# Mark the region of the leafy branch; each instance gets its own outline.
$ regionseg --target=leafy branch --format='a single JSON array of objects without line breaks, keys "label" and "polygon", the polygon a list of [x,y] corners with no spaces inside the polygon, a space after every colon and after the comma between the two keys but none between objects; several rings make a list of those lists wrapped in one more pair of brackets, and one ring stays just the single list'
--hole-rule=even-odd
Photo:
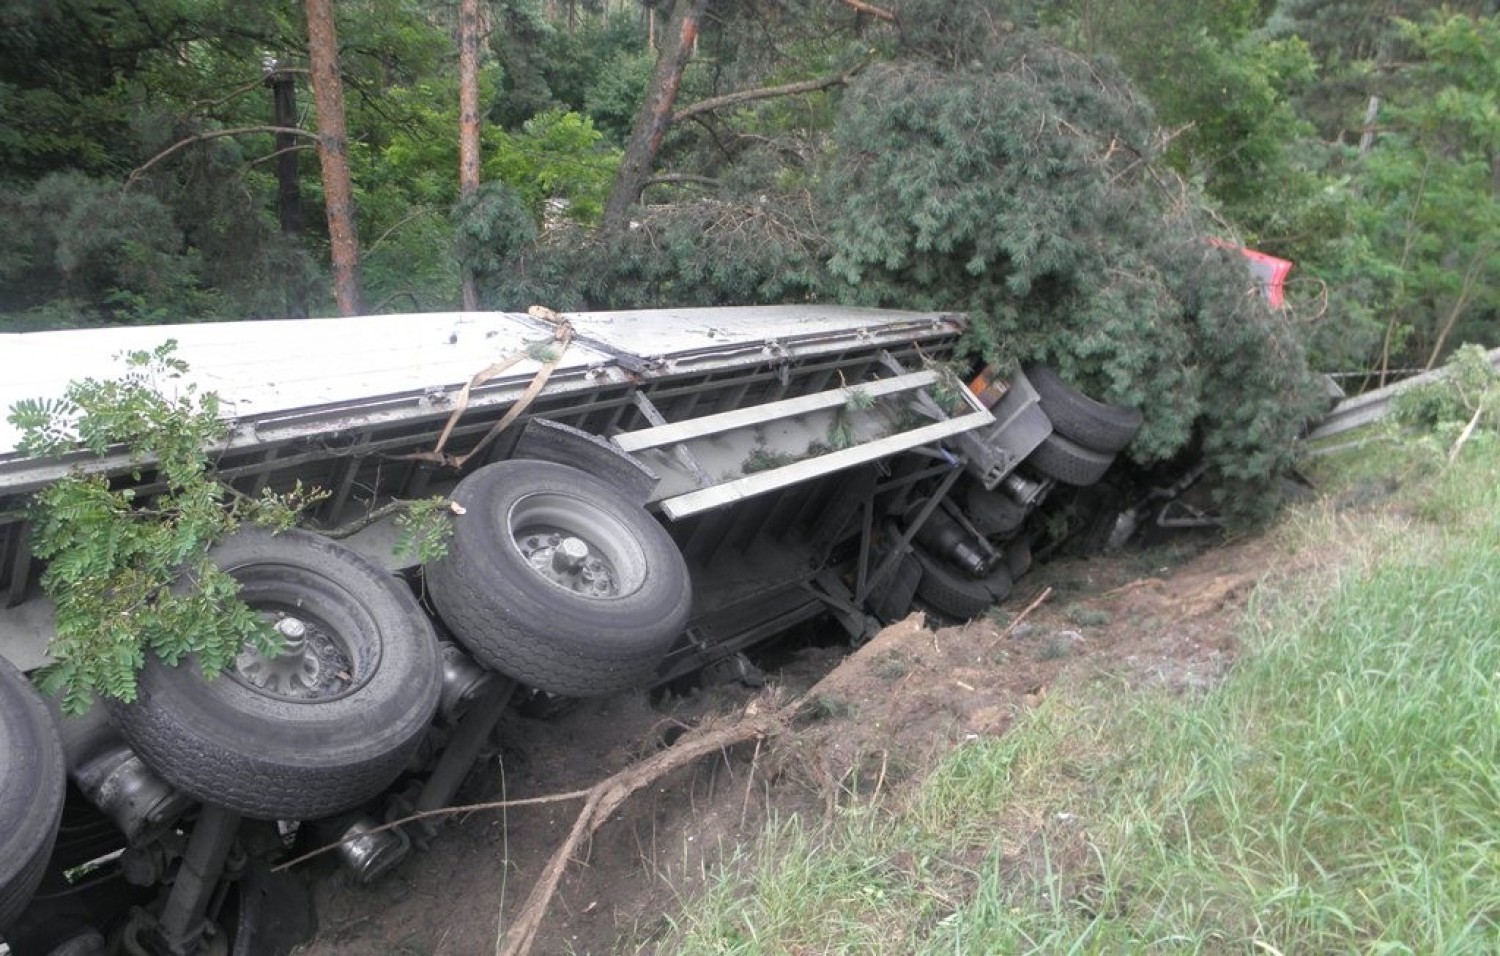
[{"label": "leafy branch", "polygon": [[1491,364],[1489,355],[1483,347],[1467,343],[1453,353],[1440,376],[1401,392],[1392,403],[1393,418],[1398,425],[1446,438],[1456,435],[1447,457],[1451,461],[1478,430],[1492,433],[1500,428],[1500,376]]},{"label": "leafy branch", "polygon": [[445,556],[454,527],[448,515],[466,513],[461,505],[442,495],[418,499],[396,499],[341,526],[320,532],[326,537],[338,540],[349,537],[393,514],[397,534],[392,546],[393,553],[399,557],[409,557],[425,564]]},{"label": "leafy branch", "polygon": [[150,471],[161,490],[143,498],[133,486],[81,468],[35,493],[30,504],[33,552],[48,563],[40,583],[56,605],[55,631],[40,684],[47,693],[60,695],[65,712],[87,711],[95,694],[133,701],[136,676],[149,650],[171,665],[193,654],[206,675],[221,672],[247,644],[274,654],[279,638],[238,596],[238,583],[208,558],[213,543],[247,521],[278,529],[291,527],[300,511],[325,495],[298,485],[290,492],[252,498],[234,493],[212,474],[207,453],[227,437],[217,397],[183,380],[189,366],[175,355],[176,343],[170,340],[153,350],[125,354],[123,376],[112,380],[85,379],[70,383],[60,399],[22,400],[13,405],[7,419],[23,433],[19,451],[40,458],[84,450],[99,458],[121,447],[128,453],[135,483]]}]

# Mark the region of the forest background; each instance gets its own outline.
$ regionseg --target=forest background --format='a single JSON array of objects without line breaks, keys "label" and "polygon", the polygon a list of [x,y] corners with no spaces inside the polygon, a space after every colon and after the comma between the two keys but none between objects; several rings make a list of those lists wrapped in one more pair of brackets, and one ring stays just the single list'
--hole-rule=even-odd
[{"label": "forest background", "polygon": [[[1361,372],[1355,386],[1440,362],[1462,341],[1496,345],[1500,253],[1500,16],[1495,2],[1409,0],[655,0],[270,0],[6,0],[0,7],[0,216],[0,331],[545,305],[559,310],[810,301],[964,310],[973,318],[972,346],[990,359],[1047,360],[1101,397],[1147,410],[1131,456],[1143,468],[1201,452],[1232,514],[1253,519],[1274,504],[1271,478],[1290,460],[1290,439],[1318,406],[1314,371]],[[1227,244],[1251,246],[1297,263],[1285,308],[1270,309]]]}]

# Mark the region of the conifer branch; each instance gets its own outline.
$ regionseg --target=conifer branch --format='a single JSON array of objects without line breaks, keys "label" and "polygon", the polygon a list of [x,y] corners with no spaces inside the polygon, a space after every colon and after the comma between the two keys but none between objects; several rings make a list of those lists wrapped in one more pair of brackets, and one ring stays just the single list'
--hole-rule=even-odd
[{"label": "conifer branch", "polygon": [[225,137],[256,134],[284,134],[300,136],[316,140],[318,135],[309,131],[294,127],[268,126],[252,126],[210,131],[193,135],[180,140],[152,157],[145,163],[133,170],[128,177],[125,185],[127,189],[132,185],[150,168],[162,160],[192,144]]}]

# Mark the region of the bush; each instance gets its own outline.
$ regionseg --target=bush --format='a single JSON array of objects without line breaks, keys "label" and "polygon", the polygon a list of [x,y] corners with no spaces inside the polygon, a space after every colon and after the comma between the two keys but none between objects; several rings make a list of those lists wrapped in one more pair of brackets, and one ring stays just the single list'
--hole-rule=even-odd
[{"label": "bush", "polygon": [[1170,458],[1200,434],[1205,457],[1217,475],[1229,517],[1243,521],[1264,517],[1275,503],[1271,478],[1289,463],[1291,443],[1313,410],[1314,392],[1299,338],[1265,305],[1238,256],[1209,244],[1208,213],[1193,189],[1156,163],[1152,116],[1119,75],[1024,33],[997,37],[982,60],[949,69],[924,62],[894,63],[867,71],[850,87],[837,131],[838,160],[826,180],[827,203],[840,211],[831,223],[831,271],[842,284],[838,296],[876,304],[964,310],[971,316],[973,345],[992,360],[1043,360],[1099,398],[1142,408],[1147,419],[1129,454],[1143,464]]},{"label": "bush", "polygon": [[1500,376],[1491,365],[1486,350],[1479,345],[1465,344],[1455,351],[1444,368],[1445,374],[1435,380],[1411,387],[1396,396],[1392,403],[1392,414],[1397,423],[1410,428],[1437,432],[1458,431],[1472,421],[1476,428],[1483,427],[1491,431],[1500,430],[1496,415],[1500,410]]},{"label": "bush", "polygon": [[188,249],[168,207],[141,191],[123,191],[117,184],[70,172],[46,176],[27,191],[0,196],[0,209],[11,222],[28,224],[4,240],[5,259],[14,264],[0,271],[0,307],[13,312],[44,308],[60,300],[88,304],[81,318],[115,322],[161,322],[175,315],[177,321],[203,315],[213,300],[199,286],[199,257]]}]

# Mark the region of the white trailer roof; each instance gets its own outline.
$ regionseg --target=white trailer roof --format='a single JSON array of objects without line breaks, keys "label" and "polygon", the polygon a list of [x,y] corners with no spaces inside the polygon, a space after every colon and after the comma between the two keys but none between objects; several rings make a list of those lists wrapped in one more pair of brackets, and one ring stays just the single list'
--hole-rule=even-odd
[{"label": "white trailer roof", "polygon": [[[367,407],[373,402],[419,403],[435,392],[449,392],[467,382],[475,373],[549,335],[552,326],[525,314],[448,312],[336,318],[172,325],[0,334],[0,419],[18,399],[61,396],[68,382],[86,377],[107,378],[121,375],[123,352],[153,349],[170,339],[178,342],[176,354],[190,365],[189,381],[220,396],[226,415],[240,420],[273,419],[313,410]],[[843,340],[859,342],[950,321],[951,315],[837,306],[803,305],[652,310],[564,314],[579,335],[558,365],[559,378],[591,368],[671,369],[679,363],[722,354],[732,364],[797,352],[798,344]],[[539,364],[527,358],[496,379],[493,386],[530,382]],[[12,454],[20,435],[7,421],[0,421],[0,459]]]},{"label": "white trailer roof", "polygon": [[[153,349],[170,339],[178,342],[176,354],[191,367],[187,379],[220,396],[227,415],[246,418],[414,392],[466,382],[475,372],[547,335],[534,320],[502,313],[436,314],[135,327],[0,335],[0,407],[7,411],[17,399],[60,396],[71,379],[117,377],[124,367],[118,357],[127,351]],[[607,361],[609,357],[585,346],[574,346],[563,358],[561,369],[575,369]],[[8,422],[0,423],[0,455],[13,450],[19,435]],[[516,374],[530,379],[538,364],[527,360],[516,367]]]}]

